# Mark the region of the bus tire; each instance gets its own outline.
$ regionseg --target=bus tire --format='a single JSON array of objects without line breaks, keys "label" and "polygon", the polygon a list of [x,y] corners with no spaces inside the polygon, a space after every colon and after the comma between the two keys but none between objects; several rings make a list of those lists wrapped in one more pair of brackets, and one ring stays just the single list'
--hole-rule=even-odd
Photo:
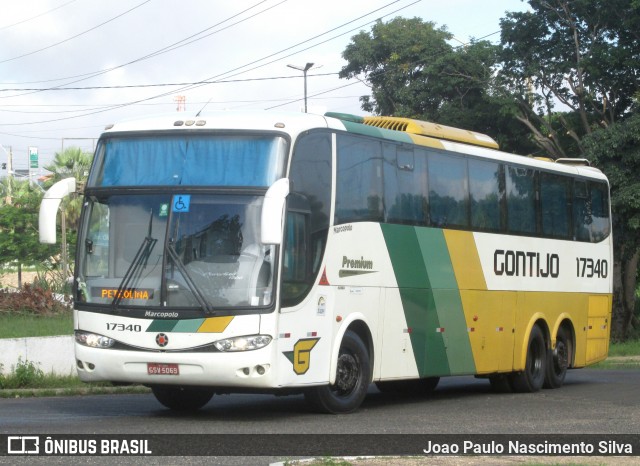
[{"label": "bus tire", "polygon": [[375,383],[379,391],[383,393],[396,394],[411,394],[422,395],[429,394],[434,391],[438,384],[440,379],[439,377],[426,377],[428,378],[404,380],[380,381]]},{"label": "bus tire", "polygon": [[175,411],[196,411],[208,403],[213,396],[214,391],[206,388],[193,388],[170,386],[152,386],[152,391],[157,400],[164,406]]},{"label": "bus tire", "polygon": [[357,410],[365,398],[371,379],[371,367],[369,354],[365,345],[357,334],[351,331],[347,331],[342,340],[339,352],[335,384],[313,387],[305,392],[305,397],[312,407],[321,412],[336,414],[349,413]]},{"label": "bus tire", "polygon": [[524,370],[520,372],[513,373],[510,378],[511,386],[515,392],[527,393],[539,391],[542,387],[544,382],[546,373],[547,353],[547,349],[543,333],[539,326],[536,325],[532,328],[527,347],[526,362]]},{"label": "bus tire", "polygon": [[549,388],[553,389],[562,387],[569,366],[572,358],[572,342],[568,333],[564,327],[560,327],[556,336],[556,342],[555,349],[548,351],[547,366],[544,388]]}]

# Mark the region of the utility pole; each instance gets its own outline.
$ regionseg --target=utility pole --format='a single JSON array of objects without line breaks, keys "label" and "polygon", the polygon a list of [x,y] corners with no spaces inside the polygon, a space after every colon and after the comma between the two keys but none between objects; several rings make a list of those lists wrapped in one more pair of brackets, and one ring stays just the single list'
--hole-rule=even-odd
[{"label": "utility pole", "polygon": [[312,68],[314,64],[315,63],[305,63],[307,64],[303,67],[299,67],[294,65],[289,64],[286,66],[303,72],[304,82],[304,112],[307,113],[307,74],[308,70]]}]

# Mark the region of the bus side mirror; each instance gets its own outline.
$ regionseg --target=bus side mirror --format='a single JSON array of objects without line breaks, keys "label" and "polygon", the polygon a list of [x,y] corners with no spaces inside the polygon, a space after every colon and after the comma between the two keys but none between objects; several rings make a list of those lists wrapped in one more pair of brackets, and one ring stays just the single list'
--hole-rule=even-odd
[{"label": "bus side mirror", "polygon": [[46,191],[40,205],[39,214],[39,240],[41,243],[52,244],[56,244],[56,222],[57,212],[62,199],[76,190],[76,182],[75,178],[66,178],[56,183]]},{"label": "bus side mirror", "polygon": [[273,183],[266,192],[262,208],[261,219],[261,243],[267,245],[280,245],[282,242],[284,217],[284,210],[285,200],[289,193],[289,180],[286,178],[282,178]]}]

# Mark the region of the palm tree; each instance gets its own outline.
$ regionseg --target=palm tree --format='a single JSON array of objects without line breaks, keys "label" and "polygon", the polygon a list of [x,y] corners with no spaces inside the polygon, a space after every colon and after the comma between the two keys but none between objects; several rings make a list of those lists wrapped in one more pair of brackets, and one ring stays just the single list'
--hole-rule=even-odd
[{"label": "palm tree", "polygon": [[75,147],[69,147],[60,152],[55,153],[53,164],[43,167],[54,174],[54,181],[58,181],[65,178],[71,177],[75,177],[77,181],[81,181],[87,178],[89,168],[92,162],[93,154],[88,152],[83,152],[81,148]]},{"label": "palm tree", "polygon": [[[93,157],[93,153],[83,152],[79,147],[69,147],[60,152],[55,153],[53,163],[43,168],[53,173],[52,177],[46,184],[47,188],[54,183],[66,178],[73,177],[76,179],[77,185],[82,185],[86,180]],[[76,231],[78,226],[82,199],[78,196],[71,196],[63,201],[62,206],[66,217],[67,227],[72,230]]]}]

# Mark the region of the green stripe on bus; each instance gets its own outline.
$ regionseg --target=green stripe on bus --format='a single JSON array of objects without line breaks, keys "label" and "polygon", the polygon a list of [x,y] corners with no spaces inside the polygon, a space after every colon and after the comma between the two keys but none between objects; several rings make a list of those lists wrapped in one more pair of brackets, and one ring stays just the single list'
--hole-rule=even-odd
[{"label": "green stripe on bus", "polygon": [[175,326],[179,323],[179,320],[153,320],[149,326],[146,331],[149,332],[167,332],[172,331]]},{"label": "green stripe on bus", "polygon": [[407,324],[411,330],[410,337],[418,372],[421,377],[450,374],[450,370],[442,334],[435,330],[441,327],[436,309],[436,304],[427,273],[424,260],[420,260],[422,254],[415,227],[383,224],[381,226],[396,278]]},{"label": "green stripe on bus", "polygon": [[464,374],[475,373],[475,365],[459,290],[443,229],[416,228],[416,232],[426,270],[433,293],[437,315],[445,345],[449,367],[452,374]]},{"label": "green stripe on bus", "polygon": [[460,294],[443,231],[439,229],[412,227],[396,225],[381,225],[394,270],[408,326],[411,328],[411,340],[420,376],[464,374],[475,373],[475,366]]},{"label": "green stripe on bus", "polygon": [[179,320],[174,328],[173,328],[172,332],[183,332],[194,333],[198,331],[198,330],[205,320],[203,317],[198,319],[189,319]]}]

